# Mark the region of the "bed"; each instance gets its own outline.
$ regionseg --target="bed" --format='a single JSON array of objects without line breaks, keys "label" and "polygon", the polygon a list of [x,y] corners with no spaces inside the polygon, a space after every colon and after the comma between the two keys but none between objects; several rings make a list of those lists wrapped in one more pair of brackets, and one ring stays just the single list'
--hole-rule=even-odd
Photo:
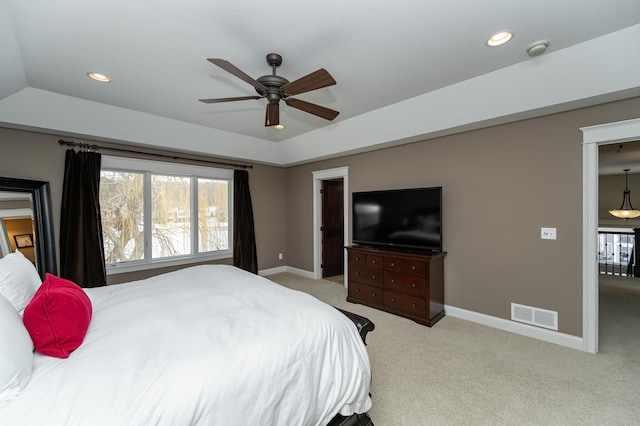
[{"label": "bed", "polygon": [[[362,336],[352,320],[341,312],[307,294],[286,288],[266,279],[227,265],[207,265],[187,268],[144,280],[103,287],[79,290],[90,300],[90,320],[82,341],[66,358],[29,352],[29,362],[13,357],[27,371],[9,378],[10,386],[0,393],[0,423],[7,425],[305,425],[353,424],[343,419],[354,419],[371,408],[369,389],[371,377],[369,359]],[[14,304],[12,313],[7,307],[12,297],[0,297],[0,336],[4,358],[6,338],[25,346],[24,335],[17,327],[9,329],[23,315],[25,325],[36,296],[44,291],[46,281],[24,309]],[[12,360],[0,359],[0,366],[5,371]],[[0,263],[0,282],[4,279]]]}]

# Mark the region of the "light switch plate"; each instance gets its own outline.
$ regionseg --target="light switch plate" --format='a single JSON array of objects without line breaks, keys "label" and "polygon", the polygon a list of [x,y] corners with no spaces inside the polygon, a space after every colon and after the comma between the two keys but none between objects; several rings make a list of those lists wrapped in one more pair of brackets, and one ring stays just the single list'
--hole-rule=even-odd
[{"label": "light switch plate", "polygon": [[543,227],[542,229],[541,227],[541,239],[543,239],[556,240],[556,228],[547,228]]}]

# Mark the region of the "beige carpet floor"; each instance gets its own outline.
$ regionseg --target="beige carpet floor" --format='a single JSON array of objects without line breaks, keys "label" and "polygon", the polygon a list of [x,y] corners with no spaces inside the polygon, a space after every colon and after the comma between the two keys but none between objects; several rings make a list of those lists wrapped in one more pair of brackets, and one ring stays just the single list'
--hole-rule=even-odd
[{"label": "beige carpet floor", "polygon": [[412,321],[363,306],[346,302],[346,291],[340,280],[314,280],[287,273],[281,273],[266,277],[288,287],[308,293],[327,303],[362,315],[373,321],[376,328],[367,338],[373,376],[371,390],[374,402],[370,414],[376,426],[419,425],[640,425],[640,284],[630,283],[629,279],[610,279],[600,284],[600,352],[594,355],[510,333],[447,316],[430,329]]}]

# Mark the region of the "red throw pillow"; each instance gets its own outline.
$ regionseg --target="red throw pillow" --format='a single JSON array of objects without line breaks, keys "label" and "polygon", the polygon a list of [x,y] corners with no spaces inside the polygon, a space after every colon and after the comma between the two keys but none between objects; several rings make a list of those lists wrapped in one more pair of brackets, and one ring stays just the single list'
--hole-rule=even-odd
[{"label": "red throw pillow", "polygon": [[84,339],[92,316],[92,309],[90,300],[81,287],[71,281],[47,273],[46,278],[24,311],[23,320],[37,351],[46,355],[62,358],[67,358],[71,352],[80,346]]}]

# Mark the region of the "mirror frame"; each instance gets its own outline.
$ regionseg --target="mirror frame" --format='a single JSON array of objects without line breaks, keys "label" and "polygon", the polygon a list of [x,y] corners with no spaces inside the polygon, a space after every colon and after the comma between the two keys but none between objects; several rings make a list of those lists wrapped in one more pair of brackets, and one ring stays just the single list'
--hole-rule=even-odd
[{"label": "mirror frame", "polygon": [[34,226],[36,234],[34,244],[36,256],[36,267],[43,281],[46,273],[57,274],[57,263],[54,234],[53,225],[50,189],[49,182],[4,177],[0,177],[0,191],[25,192],[31,194],[33,211]]}]

